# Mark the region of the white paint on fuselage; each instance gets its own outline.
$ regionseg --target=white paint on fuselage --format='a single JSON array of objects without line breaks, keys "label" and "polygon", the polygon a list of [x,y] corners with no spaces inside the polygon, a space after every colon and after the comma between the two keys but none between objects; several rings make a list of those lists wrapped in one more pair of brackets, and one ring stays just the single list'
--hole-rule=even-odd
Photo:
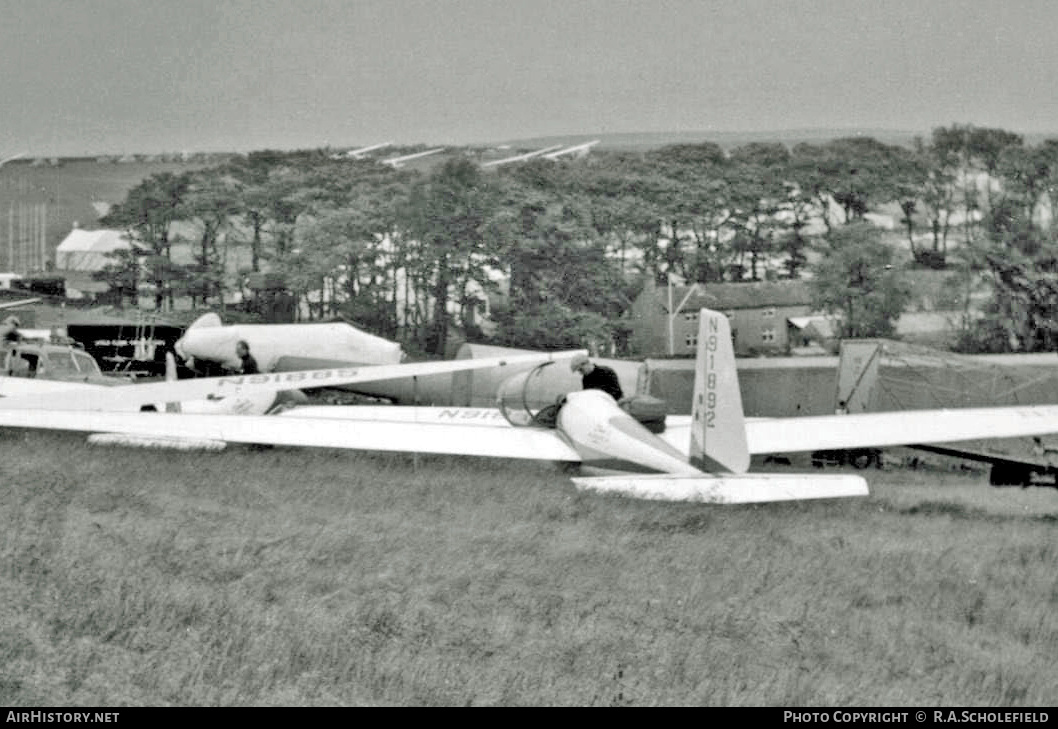
[{"label": "white paint on fuselage", "polygon": [[701,475],[701,471],[690,465],[679,451],[648,430],[627,413],[607,394],[597,389],[569,393],[558,415],[558,429],[581,455],[585,466],[627,465],[661,473],[692,475]]}]

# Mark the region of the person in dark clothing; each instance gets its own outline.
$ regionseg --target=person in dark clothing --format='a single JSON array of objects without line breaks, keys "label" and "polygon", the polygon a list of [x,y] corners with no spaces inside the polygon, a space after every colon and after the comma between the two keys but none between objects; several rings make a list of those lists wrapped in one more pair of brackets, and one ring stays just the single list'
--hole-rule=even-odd
[{"label": "person in dark clothing", "polygon": [[8,316],[0,326],[0,343],[5,348],[9,348],[17,344],[22,341],[23,337],[18,330],[20,323],[19,319],[14,316]]},{"label": "person in dark clothing", "polygon": [[247,375],[260,373],[256,360],[250,353],[248,344],[241,339],[236,346],[236,353],[241,361],[241,374]]},{"label": "person in dark clothing", "polygon": [[581,373],[583,389],[599,389],[611,395],[617,402],[623,398],[623,392],[620,385],[618,377],[614,370],[606,366],[596,365],[585,355],[577,355],[570,363],[571,371]]}]

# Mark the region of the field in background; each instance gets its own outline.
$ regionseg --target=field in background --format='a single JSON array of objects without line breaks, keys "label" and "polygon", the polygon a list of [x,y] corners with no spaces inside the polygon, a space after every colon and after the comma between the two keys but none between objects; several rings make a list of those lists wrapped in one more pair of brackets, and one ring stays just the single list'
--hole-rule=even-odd
[{"label": "field in background", "polygon": [[44,232],[48,257],[54,262],[54,250],[72,230],[74,223],[85,229],[96,229],[100,227],[98,220],[107,208],[95,205],[102,203],[116,204],[124,201],[129,190],[151,175],[163,172],[177,174],[211,165],[206,161],[174,162],[99,162],[92,158],[62,160],[57,166],[46,165],[35,166],[28,160],[16,160],[0,167],[0,265],[3,271],[13,270],[8,261],[9,246],[14,248],[16,266],[26,259],[39,263],[28,251],[18,251],[20,246],[34,246],[37,222],[30,219],[38,206],[45,211]]},{"label": "field in background", "polygon": [[468,705],[1050,705],[1058,694],[1053,658],[1058,652],[1058,494],[1053,490],[992,490],[976,475],[873,471],[870,498],[732,507],[644,502],[577,493],[552,465],[455,458],[379,455],[274,448],[207,454],[92,449],[80,436],[6,430],[0,441],[0,705]]}]

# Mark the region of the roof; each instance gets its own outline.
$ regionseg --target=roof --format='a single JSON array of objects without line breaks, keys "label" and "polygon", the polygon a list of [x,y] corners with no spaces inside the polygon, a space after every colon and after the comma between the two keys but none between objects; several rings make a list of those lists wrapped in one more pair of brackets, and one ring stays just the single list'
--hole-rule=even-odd
[{"label": "roof", "polygon": [[130,250],[136,245],[130,241],[122,231],[109,229],[89,230],[74,228],[56,248],[56,264],[58,268],[73,270],[97,270],[111,262],[105,254],[118,250]]},{"label": "roof", "polygon": [[127,313],[110,314],[106,309],[98,308],[97,309],[81,310],[71,314],[68,326],[79,326],[83,327],[94,326],[144,326],[148,327],[155,326],[177,329],[184,328],[166,319],[156,318],[149,313],[136,310],[131,310]]},{"label": "roof", "polygon": [[[683,302],[680,311],[694,311],[704,308],[719,310],[753,309],[769,306],[808,306],[811,302],[811,296],[807,286],[803,281],[779,281],[773,282],[719,283],[697,284],[697,291],[687,295],[693,287],[673,287],[672,296],[673,307],[678,306]],[[664,287],[658,287],[655,292],[664,309],[668,311],[668,293]]]},{"label": "roof", "polygon": [[109,229],[89,230],[74,228],[57,247],[57,253],[92,252],[104,253],[113,250],[130,248],[132,244],[124,235],[122,231]]}]

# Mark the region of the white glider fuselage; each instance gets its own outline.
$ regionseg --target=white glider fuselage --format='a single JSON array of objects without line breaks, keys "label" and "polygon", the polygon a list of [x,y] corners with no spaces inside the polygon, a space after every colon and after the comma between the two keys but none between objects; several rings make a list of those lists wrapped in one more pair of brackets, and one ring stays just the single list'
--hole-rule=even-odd
[{"label": "white glider fuselage", "polygon": [[556,427],[580,456],[583,466],[598,471],[653,473],[664,473],[680,475],[703,475],[700,471],[689,463],[686,455],[648,430],[620,407],[610,395],[599,390],[586,390],[569,393],[558,414]]},{"label": "white glider fuselage", "polygon": [[174,347],[182,357],[213,362],[232,370],[241,369],[241,362],[235,352],[237,342],[245,340],[261,372],[273,371],[282,357],[308,357],[320,364],[298,367],[303,370],[338,363],[350,366],[396,364],[401,361],[402,353],[399,344],[364,332],[344,323],[221,325],[218,318],[214,324],[192,324]]}]

